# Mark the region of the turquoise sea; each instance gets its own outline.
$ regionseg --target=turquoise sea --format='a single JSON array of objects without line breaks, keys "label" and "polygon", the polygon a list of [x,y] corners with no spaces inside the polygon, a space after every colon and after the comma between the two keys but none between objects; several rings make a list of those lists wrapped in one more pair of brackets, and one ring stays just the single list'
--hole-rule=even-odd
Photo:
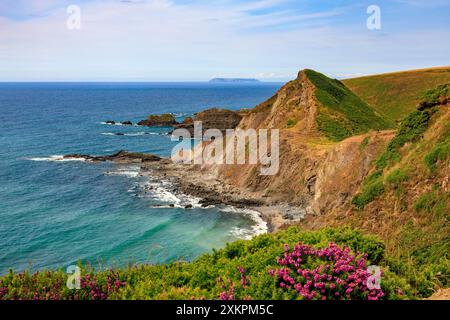
[{"label": "turquoise sea", "polygon": [[[265,224],[255,213],[224,206],[205,208],[196,205],[196,199],[174,192],[168,181],[148,181],[139,176],[137,166],[106,163],[89,163],[78,161],[60,161],[63,154],[78,153],[99,155],[113,153],[121,149],[169,156],[172,148],[178,142],[172,142],[167,134],[170,128],[152,128],[133,126],[107,125],[103,121],[110,120],[121,121],[130,120],[134,123],[152,113],[174,113],[179,119],[210,107],[237,109],[244,107],[252,107],[273,95],[281,85],[275,83],[244,85],[197,83],[0,83],[0,274],[4,274],[10,268],[16,270],[66,267],[79,259],[97,266],[119,266],[129,263],[159,263],[179,259],[190,260],[201,254],[235,239],[246,238],[265,231]],[[145,193],[143,189],[146,184],[152,184],[154,191]],[[183,205],[194,204],[194,209],[186,210]]]}]

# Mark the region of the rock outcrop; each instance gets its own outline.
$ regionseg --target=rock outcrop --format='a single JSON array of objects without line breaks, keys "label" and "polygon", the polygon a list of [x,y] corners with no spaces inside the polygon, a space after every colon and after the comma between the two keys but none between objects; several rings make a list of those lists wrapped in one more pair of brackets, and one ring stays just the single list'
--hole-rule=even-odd
[{"label": "rock outcrop", "polygon": [[233,111],[224,109],[213,108],[202,111],[196,114],[193,119],[190,117],[185,118],[183,122],[178,124],[174,124],[174,129],[185,129],[189,131],[192,137],[194,134],[194,121],[201,121],[202,125],[202,130],[203,132],[209,129],[217,129],[225,133],[226,129],[233,129],[237,127],[242,119],[242,115],[238,112]]},{"label": "rock outcrop", "polygon": [[223,133],[227,129],[233,129],[237,127],[243,117],[237,112],[225,109],[212,108],[203,111],[196,114],[194,121],[202,121],[203,130],[214,129],[220,129]]},{"label": "rock outcrop", "polygon": [[73,154],[65,155],[64,158],[69,159],[85,159],[86,161],[97,162],[109,161],[126,163],[135,162],[141,163],[144,162],[149,162],[160,161],[162,158],[152,154],[140,153],[135,153],[122,150],[114,154],[102,156],[96,156],[80,154]]},{"label": "rock outcrop", "polygon": [[165,127],[169,127],[173,126],[177,124],[177,122],[175,118],[172,114],[163,114],[159,115],[150,115],[147,119],[139,121],[137,125],[142,126],[146,126]]}]

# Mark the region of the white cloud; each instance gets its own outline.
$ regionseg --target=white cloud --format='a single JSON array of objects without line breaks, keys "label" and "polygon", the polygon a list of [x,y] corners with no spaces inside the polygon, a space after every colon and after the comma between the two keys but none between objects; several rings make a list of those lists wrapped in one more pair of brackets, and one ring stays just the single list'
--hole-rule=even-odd
[{"label": "white cloud", "polygon": [[395,2],[418,7],[435,7],[446,6],[450,6],[450,1],[448,0],[425,0],[427,1],[421,0],[392,0]]},{"label": "white cloud", "polygon": [[[66,25],[67,14],[65,8],[51,9],[45,16],[19,21],[0,17],[0,80],[17,80],[22,79],[45,80],[190,80],[208,79],[214,76],[253,77],[264,79],[292,78],[300,68],[311,67],[334,74],[359,72],[372,73],[377,69],[387,72],[393,65],[402,68],[408,61],[416,67],[425,60],[431,64],[438,63],[448,56],[450,45],[441,40],[450,38],[448,30],[426,32],[412,35],[401,33],[379,37],[366,30],[364,20],[360,28],[350,27],[336,27],[320,24],[287,29],[267,28],[292,22],[319,21],[344,13],[346,8],[314,13],[299,13],[284,11],[254,16],[244,12],[239,4],[228,4],[225,11],[223,6],[202,4],[194,5],[181,5],[165,0],[123,2],[108,0],[81,5],[82,30],[67,30]],[[258,1],[259,5],[274,5],[276,1]]]}]

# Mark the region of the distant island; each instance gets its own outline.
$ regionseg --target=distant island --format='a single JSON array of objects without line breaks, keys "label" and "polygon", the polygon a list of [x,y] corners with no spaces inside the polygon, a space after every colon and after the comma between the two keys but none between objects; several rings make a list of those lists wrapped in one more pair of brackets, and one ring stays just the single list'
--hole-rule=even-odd
[{"label": "distant island", "polygon": [[209,81],[211,83],[260,83],[260,81],[256,79],[252,78],[214,78]]}]

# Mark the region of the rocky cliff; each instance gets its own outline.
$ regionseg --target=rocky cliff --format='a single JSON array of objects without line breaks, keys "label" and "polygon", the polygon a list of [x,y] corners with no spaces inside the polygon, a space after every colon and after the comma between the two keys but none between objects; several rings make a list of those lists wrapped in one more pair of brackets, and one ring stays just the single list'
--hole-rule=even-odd
[{"label": "rocky cliff", "polygon": [[254,108],[245,112],[238,126],[239,129],[280,129],[280,166],[278,174],[271,176],[261,176],[256,164],[203,166],[203,170],[211,170],[228,182],[252,192],[256,198],[261,198],[270,203],[288,202],[303,209],[305,213],[320,214],[332,208],[348,205],[359,185],[370,169],[370,164],[379,154],[393,136],[394,132],[390,130],[379,132],[379,129],[389,129],[389,122],[380,116],[351,92],[341,83],[311,70],[302,70],[296,79],[289,82],[284,86],[271,98]]}]

